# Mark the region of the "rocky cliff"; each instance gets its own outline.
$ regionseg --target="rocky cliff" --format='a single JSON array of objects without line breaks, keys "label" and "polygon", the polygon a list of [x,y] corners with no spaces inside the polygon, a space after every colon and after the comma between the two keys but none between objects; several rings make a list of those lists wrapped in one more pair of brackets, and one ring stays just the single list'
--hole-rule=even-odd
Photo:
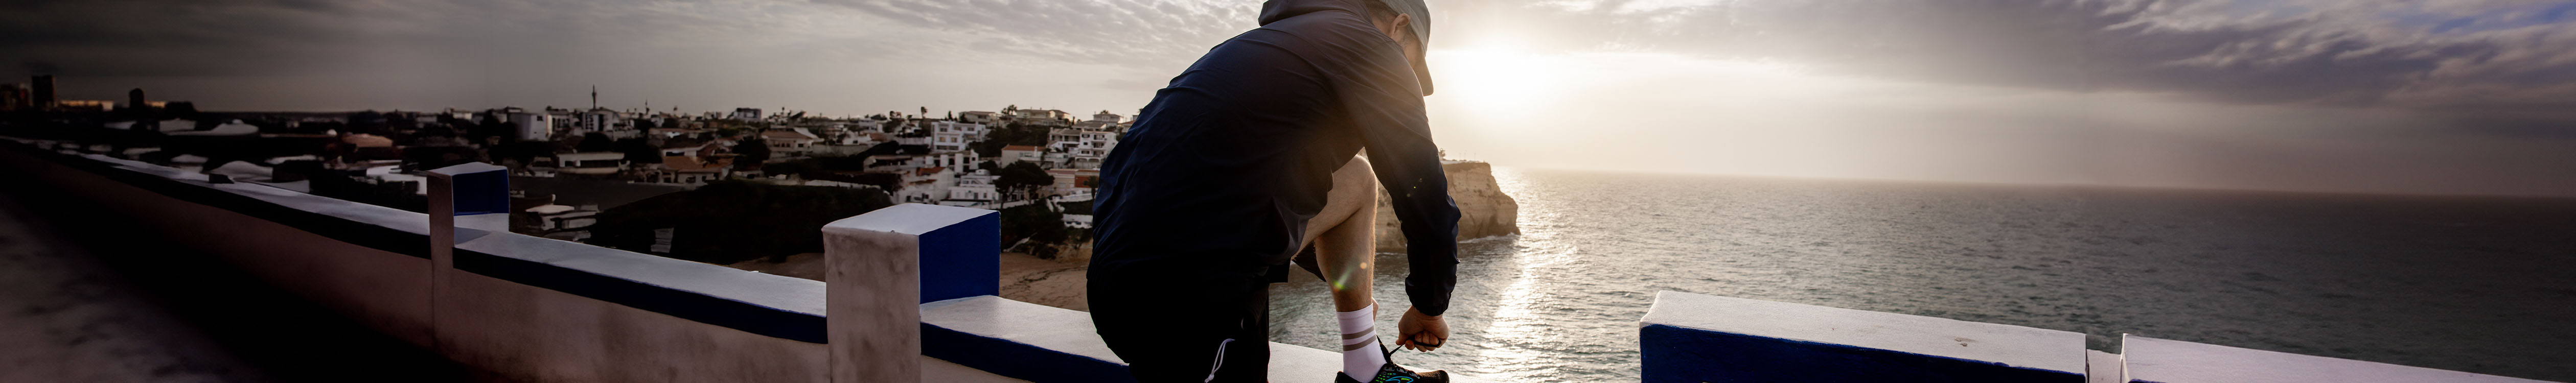
[{"label": "rocky cliff", "polygon": [[[1517,227],[1517,202],[1501,191],[1493,175],[1490,164],[1479,162],[1455,162],[1444,164],[1450,194],[1462,213],[1459,222],[1459,239],[1464,240],[1520,233]],[[1379,193],[1376,238],[1380,252],[1404,252],[1406,243],[1386,192]]]}]

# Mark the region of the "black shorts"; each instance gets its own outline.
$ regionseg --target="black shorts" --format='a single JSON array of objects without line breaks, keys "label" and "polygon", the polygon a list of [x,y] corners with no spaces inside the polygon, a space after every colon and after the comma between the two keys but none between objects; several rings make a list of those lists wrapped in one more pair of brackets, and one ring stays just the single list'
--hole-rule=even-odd
[{"label": "black shorts", "polygon": [[1250,273],[1185,280],[1172,278],[1189,273],[1153,273],[1162,275],[1121,275],[1094,270],[1088,282],[1088,296],[1094,325],[1107,346],[1130,367],[1131,374],[1141,383],[1186,382],[1266,382],[1269,355],[1267,287],[1270,283],[1267,273]]}]

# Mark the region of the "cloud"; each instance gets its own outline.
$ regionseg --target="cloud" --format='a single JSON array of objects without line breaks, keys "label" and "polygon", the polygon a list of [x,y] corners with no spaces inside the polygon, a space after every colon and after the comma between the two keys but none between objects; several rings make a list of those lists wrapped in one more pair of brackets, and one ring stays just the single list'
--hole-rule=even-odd
[{"label": "cloud", "polygon": [[2494,117],[2498,112],[2529,119],[2576,122],[2576,58],[2576,3],[2517,1],[2309,1],[2074,0],[2058,1],[1978,0],[1927,2],[1833,0],[1791,2],[1731,1],[1699,3],[1613,0],[1567,8],[1565,1],[1532,2],[1521,6],[1473,6],[1479,12],[1511,14],[1518,20],[1547,19],[1544,28],[1582,33],[1567,49],[1610,47],[1672,51],[1718,58],[1784,60],[1840,73],[1905,80],[2083,91],[2169,92],[2214,102],[2359,107],[2393,106],[2468,117]]},{"label": "cloud", "polygon": [[1105,0],[823,0],[827,3],[850,7],[912,27],[960,33],[976,38],[973,47],[986,52],[1012,53],[1087,64],[1110,64],[1162,68],[1190,62],[1200,53],[1227,38],[1254,27],[1259,4],[1246,1]]},{"label": "cloud", "polygon": [[[1435,50],[1506,44],[1540,52],[1641,51],[1797,64],[1820,73],[1910,81],[2073,91],[2166,93],[2218,103],[2400,108],[2448,115],[2485,124],[2551,125],[2576,119],[2576,3],[2509,0],[2412,1],[2392,0],[1965,0],[1936,2],[1687,0],[1434,1],[1439,21]],[[1203,0],[468,0],[447,1],[183,0],[12,1],[0,4],[0,61],[52,63],[64,75],[141,77],[306,76],[322,73],[386,76],[394,69],[467,75],[476,71],[578,73],[605,66],[709,65],[699,72],[725,72],[724,62],[794,60],[907,64],[1005,61],[1117,66],[1155,75],[1110,81],[1124,88],[1158,80],[1222,40],[1254,26],[1258,2]]]}]

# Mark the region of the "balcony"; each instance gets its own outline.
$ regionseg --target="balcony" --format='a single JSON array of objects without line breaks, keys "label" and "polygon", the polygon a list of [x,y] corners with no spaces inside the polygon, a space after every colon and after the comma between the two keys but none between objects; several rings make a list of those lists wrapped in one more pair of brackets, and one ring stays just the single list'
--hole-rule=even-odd
[{"label": "balcony", "polygon": [[[49,150],[46,144],[0,139],[0,174],[108,207],[101,213],[135,225],[128,234],[192,248],[386,336],[499,379],[540,381],[687,382],[1128,381],[1124,366],[1093,333],[1089,314],[998,298],[998,216],[991,210],[910,204],[843,219],[822,228],[828,272],[822,282],[772,275],[494,230],[470,216],[418,213],[327,198],[255,183],[213,183],[193,172],[101,156]],[[1641,368],[1645,382],[1931,381],[1936,382],[2532,382],[2525,380],[2130,336],[2118,354],[2086,350],[2081,333],[1664,291],[1638,327]],[[1336,352],[1272,343],[1271,377],[1277,381],[1307,381],[1339,370]],[[465,173],[434,179],[433,212],[462,210],[497,189],[475,187]]]}]

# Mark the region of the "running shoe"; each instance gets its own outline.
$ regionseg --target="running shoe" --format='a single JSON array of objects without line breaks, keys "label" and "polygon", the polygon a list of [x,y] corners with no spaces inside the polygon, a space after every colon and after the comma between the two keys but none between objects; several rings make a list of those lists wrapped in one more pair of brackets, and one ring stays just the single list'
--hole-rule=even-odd
[{"label": "running shoe", "polygon": [[1417,372],[1406,369],[1392,362],[1393,350],[1389,350],[1382,343],[1378,345],[1388,358],[1389,363],[1383,365],[1376,373],[1372,379],[1366,382],[1361,382],[1351,378],[1348,374],[1334,373],[1336,383],[1448,383],[1449,379],[1444,370],[1436,370],[1421,372]]}]

